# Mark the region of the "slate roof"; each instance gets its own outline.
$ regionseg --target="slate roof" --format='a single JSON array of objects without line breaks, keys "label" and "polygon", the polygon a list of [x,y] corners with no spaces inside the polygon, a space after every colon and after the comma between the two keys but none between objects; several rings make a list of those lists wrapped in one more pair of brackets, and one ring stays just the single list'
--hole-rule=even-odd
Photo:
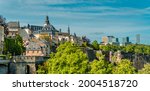
[{"label": "slate roof", "polygon": [[15,22],[17,21],[13,22],[8,22],[7,24],[9,29],[10,28],[19,28],[20,26],[19,22]]}]

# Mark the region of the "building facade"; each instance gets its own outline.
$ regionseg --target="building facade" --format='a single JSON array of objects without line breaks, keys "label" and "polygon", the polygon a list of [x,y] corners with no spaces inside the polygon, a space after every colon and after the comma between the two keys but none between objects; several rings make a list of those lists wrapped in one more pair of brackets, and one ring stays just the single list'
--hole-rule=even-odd
[{"label": "building facade", "polygon": [[0,54],[2,54],[3,49],[4,37],[4,27],[0,25]]},{"label": "building facade", "polygon": [[119,39],[114,37],[115,36],[106,36],[102,37],[102,44],[107,45],[108,44],[112,44],[119,45]]},{"label": "building facade", "polygon": [[127,45],[132,44],[130,41],[129,37],[123,37],[122,40],[121,46],[123,46]]},{"label": "building facade", "polygon": [[137,34],[136,37],[136,44],[140,44],[140,34]]},{"label": "building facade", "polygon": [[12,37],[12,38],[16,36],[18,33],[19,35],[20,27],[20,23],[15,21],[16,22],[8,22],[7,26],[8,24],[8,32],[7,37]]},{"label": "building facade", "polygon": [[47,41],[34,39],[34,40],[28,42],[27,47],[26,45],[26,49],[25,56],[43,56],[44,57],[45,56],[46,57],[47,55],[48,57],[51,51],[50,50],[50,46],[48,42]]}]

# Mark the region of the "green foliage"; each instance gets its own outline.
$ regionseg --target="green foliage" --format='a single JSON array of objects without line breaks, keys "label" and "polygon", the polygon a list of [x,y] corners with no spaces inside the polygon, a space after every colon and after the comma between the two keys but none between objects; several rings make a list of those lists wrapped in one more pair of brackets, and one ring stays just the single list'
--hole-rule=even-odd
[{"label": "green foliage", "polygon": [[143,67],[140,71],[139,69],[139,74],[150,74],[150,64],[145,64],[144,67],[144,69]]},{"label": "green foliage", "polygon": [[135,44],[129,44],[131,45],[124,46],[110,45],[100,45],[100,49],[104,51],[114,51],[115,52],[119,50],[127,53],[133,53],[142,54],[146,54],[150,55],[150,46],[149,45]]},{"label": "green foliage", "polygon": [[90,69],[89,73],[92,74],[111,74],[112,73],[112,69],[113,65],[107,61],[103,60],[94,60],[94,61],[90,63]]},{"label": "green foliage", "polygon": [[148,45],[137,44],[135,45],[131,44],[133,45],[129,45],[125,46],[125,51],[127,52],[141,54],[146,54],[150,55],[150,46]]},{"label": "green foliage", "polygon": [[98,53],[97,51],[96,56],[96,58],[99,60],[104,60],[105,57],[106,56],[101,53]]},{"label": "green foliage", "polygon": [[0,59],[6,59],[6,55],[0,55]]},{"label": "green foliage", "polygon": [[[126,59],[124,59],[119,62],[115,63],[111,63],[105,60],[105,54],[104,56],[101,52],[97,52],[96,54],[96,58],[94,61],[90,62],[88,62],[88,58],[86,54],[81,50],[81,47],[75,44],[69,43],[71,42],[67,42],[63,44],[60,44],[58,48],[56,53],[51,53],[50,55],[50,59],[47,60],[44,64],[39,66],[38,69],[37,73],[42,74],[87,74],[85,73],[94,74],[132,74],[136,73],[137,70],[134,68],[132,62]],[[109,51],[109,50],[114,51],[121,50],[125,52],[134,53],[134,52],[141,53],[141,48],[142,50],[142,52],[146,52],[148,53],[149,46],[141,45],[135,45],[121,46],[109,45],[107,46],[100,46],[101,49]],[[148,66],[146,65],[143,69],[138,72],[140,73],[149,73],[150,66]],[[138,48],[138,50],[135,50],[135,48]]]},{"label": "green foliage", "polygon": [[134,53],[135,47],[135,45],[128,45],[124,47],[125,51],[125,52],[130,53]]},{"label": "green foliage", "polygon": [[97,41],[96,40],[92,42],[92,45],[93,49],[98,50],[99,50],[99,45]]},{"label": "green foliage", "polygon": [[123,48],[121,46],[113,45],[100,45],[100,49],[104,51],[114,51],[121,50]]},{"label": "green foliage", "polygon": [[4,53],[6,54],[11,53],[13,55],[20,55],[25,51],[25,47],[23,46],[23,42],[22,38],[18,35],[17,34],[15,38],[5,38],[4,47]]},{"label": "green foliage", "polygon": [[78,74],[87,73],[88,71],[88,59],[86,54],[82,52],[82,51],[79,46],[76,45],[68,42],[67,42],[63,44],[62,44],[57,48],[57,52],[52,54],[49,60],[44,63],[43,65],[39,66],[39,68],[37,72],[37,73],[41,74],[45,73],[46,74]]},{"label": "green foliage", "polygon": [[104,60],[104,58],[105,56],[100,53],[96,53],[96,56],[98,60],[95,60],[90,63],[90,68],[89,73],[92,74],[111,74],[112,72],[113,65],[107,61]]},{"label": "green foliage", "polygon": [[124,60],[120,60],[122,61],[117,64],[116,65],[113,69],[113,74],[134,74],[136,71],[136,69],[135,69],[130,61],[126,59],[122,59]]},{"label": "green foliage", "polygon": [[87,42],[83,42],[82,45],[82,47],[88,47],[88,46]]}]

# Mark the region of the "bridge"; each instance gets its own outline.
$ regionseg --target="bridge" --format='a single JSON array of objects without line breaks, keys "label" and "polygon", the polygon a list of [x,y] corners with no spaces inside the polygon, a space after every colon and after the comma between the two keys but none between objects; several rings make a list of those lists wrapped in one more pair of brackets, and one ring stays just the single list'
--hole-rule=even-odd
[{"label": "bridge", "polygon": [[44,62],[44,58],[43,57],[39,57],[25,56],[14,56],[13,59],[9,60],[4,60],[0,59],[0,74],[35,74],[36,72],[37,65],[43,62]]}]

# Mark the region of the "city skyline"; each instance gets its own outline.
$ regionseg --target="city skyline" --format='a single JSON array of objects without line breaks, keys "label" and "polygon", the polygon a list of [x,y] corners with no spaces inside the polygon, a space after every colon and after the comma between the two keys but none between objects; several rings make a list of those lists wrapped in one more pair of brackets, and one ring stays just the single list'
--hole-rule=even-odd
[{"label": "city skyline", "polygon": [[27,1],[21,0],[0,0],[0,7],[1,15],[3,15],[7,20],[8,21],[20,21],[21,25],[34,24],[39,25],[43,25],[44,23],[44,18],[47,14],[50,18],[50,23],[56,27],[58,29],[62,28],[62,31],[67,31],[68,25],[69,25],[71,29],[71,33],[73,34],[74,32],[81,36],[85,35],[92,40],[98,40],[100,43],[102,35],[103,36],[107,36],[111,35],[115,36],[119,38],[129,36],[131,40],[131,42],[135,43],[136,38],[136,34],[140,34],[141,36],[141,43],[148,44],[150,44],[150,40],[147,40],[150,38],[149,33],[150,35],[150,7],[149,0],[135,1],[137,0],[121,0],[123,1],[117,0],[79,0],[81,1],[75,0],[44,0],[40,1],[34,0],[25,0]]}]

